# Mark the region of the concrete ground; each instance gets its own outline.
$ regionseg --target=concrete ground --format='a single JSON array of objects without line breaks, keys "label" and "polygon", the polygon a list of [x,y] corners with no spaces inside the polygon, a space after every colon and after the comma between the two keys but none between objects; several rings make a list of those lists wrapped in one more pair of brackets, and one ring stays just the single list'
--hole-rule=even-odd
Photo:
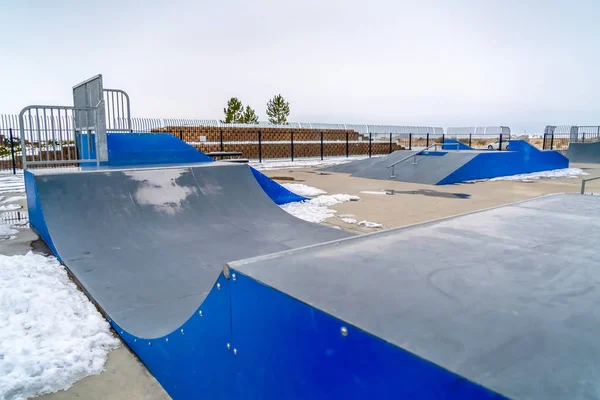
[{"label": "concrete ground", "polygon": [[[528,182],[509,181],[483,182],[443,186],[435,186],[356,178],[343,174],[321,174],[310,168],[304,169],[287,169],[263,171],[269,176],[281,182],[302,183],[325,190],[330,194],[342,193],[360,196],[360,201],[345,202],[332,207],[340,214],[353,214],[355,219],[383,223],[384,229],[397,227],[496,206],[553,193],[580,191],[581,179],[547,179]],[[124,346],[111,352],[103,373],[80,380],[68,390],[38,397],[42,399],[55,400],[86,399],[94,400],[105,399],[168,399],[166,392],[129,349]],[[23,254],[30,250],[37,237],[30,229],[23,229],[15,239],[0,242],[0,254]],[[377,229],[360,227],[354,224],[345,224],[338,216],[328,219],[324,224],[337,226],[356,233],[372,232]],[[583,169],[590,174],[587,178],[600,176],[600,165],[571,165]],[[600,193],[600,180],[588,183],[586,191]],[[393,191],[394,195],[379,195],[360,193],[364,191],[387,191]]]}]

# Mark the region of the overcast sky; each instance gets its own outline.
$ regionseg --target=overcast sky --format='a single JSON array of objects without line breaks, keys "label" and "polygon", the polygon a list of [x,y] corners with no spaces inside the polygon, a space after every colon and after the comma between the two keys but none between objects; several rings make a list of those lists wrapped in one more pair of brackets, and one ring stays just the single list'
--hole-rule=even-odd
[{"label": "overcast sky", "polygon": [[156,117],[222,118],[224,104],[233,95],[255,108],[260,118],[266,120],[265,105],[269,98],[280,92],[291,104],[290,120],[308,122],[358,123],[437,126],[508,125],[515,132],[541,132],[546,124],[600,125],[600,0],[504,0],[500,1],[432,0],[409,1],[395,0],[204,1],[162,0],[129,1],[35,0],[0,0],[0,113],[17,113],[27,104],[72,104],[71,86],[98,73],[103,74],[105,87],[125,89],[131,96],[133,116]]}]

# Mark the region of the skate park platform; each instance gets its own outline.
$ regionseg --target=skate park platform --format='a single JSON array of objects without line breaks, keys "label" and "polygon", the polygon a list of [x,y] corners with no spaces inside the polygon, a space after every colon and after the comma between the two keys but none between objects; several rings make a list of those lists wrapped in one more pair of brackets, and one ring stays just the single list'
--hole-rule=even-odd
[{"label": "skate park platform", "polygon": [[[368,398],[455,398],[439,384],[445,379],[435,372],[446,371],[478,384],[505,397],[519,399],[597,398],[597,334],[600,330],[600,314],[594,306],[600,299],[595,287],[600,274],[600,263],[597,254],[600,197],[566,195],[552,195],[511,205],[384,232],[360,236],[227,264],[226,272],[237,279],[231,283],[232,321],[244,321],[243,328],[234,322],[233,330],[247,366],[244,382],[264,382],[308,399],[308,384],[290,375],[290,364],[298,371],[320,370],[322,380],[337,383],[328,387],[331,398]],[[282,313],[286,321],[276,324],[283,334],[277,335],[271,331]],[[479,398],[482,393],[460,394],[456,398]],[[248,383],[248,398],[260,397]],[[252,294],[254,300],[251,305],[244,299]],[[429,385],[425,397],[422,386]],[[252,316],[252,308],[261,310]]]},{"label": "skate park platform", "polygon": [[600,164],[600,140],[595,142],[584,143],[582,142],[574,142],[570,143],[567,151],[566,156],[570,162],[575,163],[587,163]]},{"label": "skate park platform", "polygon": [[388,180],[435,185],[453,184],[462,182],[557,169],[568,168],[569,160],[557,151],[542,151],[522,140],[510,140],[509,145],[510,151],[491,151],[473,150],[462,144],[457,146],[460,150],[454,150],[456,141],[446,141],[440,146],[440,150],[400,150],[386,156],[355,161],[321,169],[324,171],[350,174],[357,177],[384,180]]}]

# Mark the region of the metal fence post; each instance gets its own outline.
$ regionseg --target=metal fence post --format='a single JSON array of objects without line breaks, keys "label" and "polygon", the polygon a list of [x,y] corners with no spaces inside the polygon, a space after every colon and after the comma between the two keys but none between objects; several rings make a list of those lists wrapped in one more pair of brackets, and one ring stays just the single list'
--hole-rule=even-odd
[{"label": "metal fence post", "polygon": [[442,134],[442,148],[443,150],[443,145],[445,142],[445,134]]},{"label": "metal fence post", "polygon": [[472,147],[472,134],[469,134],[469,147]]},{"label": "metal fence post", "polygon": [[550,150],[553,150],[554,137],[554,133],[551,134]]},{"label": "metal fence post", "polygon": [[426,147],[429,147],[429,133],[427,133],[426,136]]},{"label": "metal fence post", "polygon": [[349,156],[349,134],[350,133],[346,132],[346,158],[350,157]]},{"label": "metal fence post", "polygon": [[546,148],[546,141],[547,133],[544,133],[543,140],[542,149],[545,150]]},{"label": "metal fence post", "polygon": [[412,133],[409,133],[409,150],[412,150]]},{"label": "metal fence post", "polygon": [[258,150],[259,162],[262,162],[262,137],[261,130],[258,130]]},{"label": "metal fence post", "polygon": [[503,136],[501,132],[499,135],[499,151],[502,151],[502,142]]},{"label": "metal fence post", "polygon": [[290,130],[291,146],[291,161],[294,161],[294,134],[293,129],[291,132]]},{"label": "metal fence post", "polygon": [[369,158],[371,158],[372,154],[372,133],[369,133],[369,149],[368,147],[369,154]]},{"label": "metal fence post", "polygon": [[389,152],[391,155],[392,151],[392,133],[390,133],[389,136]]},{"label": "metal fence post", "polygon": [[585,143],[585,132],[583,132],[582,135],[582,143]]},{"label": "metal fence post", "polygon": [[183,140],[183,136],[182,131],[180,128],[179,135],[179,139],[182,140]]},{"label": "metal fence post", "polygon": [[222,152],[224,151],[223,134],[223,130],[224,129],[220,128],[220,151]]},{"label": "metal fence post", "polygon": [[320,134],[320,157],[322,161],[323,159],[324,154],[323,135],[323,131],[321,131]]},{"label": "metal fence post", "polygon": [[[11,149],[11,156],[12,160],[13,174],[16,175],[16,163],[14,145],[14,140],[13,135],[12,128],[9,128],[10,145]],[[22,151],[23,152],[24,152],[23,148]]]}]

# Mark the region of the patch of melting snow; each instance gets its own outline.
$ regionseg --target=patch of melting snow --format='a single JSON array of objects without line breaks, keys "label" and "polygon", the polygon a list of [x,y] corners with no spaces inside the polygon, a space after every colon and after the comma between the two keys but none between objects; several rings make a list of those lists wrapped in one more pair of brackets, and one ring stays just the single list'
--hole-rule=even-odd
[{"label": "patch of melting snow", "polygon": [[69,278],[65,269],[54,257],[46,257],[30,252],[26,255],[10,256],[0,255],[0,319],[3,323],[0,333],[0,399],[20,400],[67,389],[75,382],[87,376],[102,373],[110,350],[120,347],[120,342],[111,333],[109,324],[105,321],[95,307]]},{"label": "patch of melting snow", "polygon": [[352,218],[341,217],[340,219],[344,222],[350,224],[356,224],[357,222],[357,220]]},{"label": "patch of melting snow", "polygon": [[14,235],[18,233],[18,231],[7,225],[6,224],[0,223],[0,240],[4,240],[14,238],[13,234]]},{"label": "patch of melting snow", "polygon": [[25,187],[23,174],[11,175],[0,175],[0,193],[25,193]]},{"label": "patch of melting snow", "polygon": [[533,173],[513,175],[507,176],[498,177],[489,179],[490,182],[497,181],[519,181],[530,182],[534,180],[545,179],[573,178],[575,178],[584,175],[590,175],[579,168],[564,168],[566,169],[561,169],[537,172]]},{"label": "patch of melting snow", "polygon": [[22,206],[17,204],[7,204],[5,205],[0,205],[0,212],[17,210],[22,208]]},{"label": "patch of melting snow", "polygon": [[368,154],[367,156],[339,157],[328,158],[323,160],[319,158],[298,159],[294,161],[281,159],[264,160],[261,162],[254,160],[248,163],[253,167],[259,170],[281,169],[288,168],[300,168],[323,167],[337,165],[368,158]]},{"label": "patch of melting snow", "polygon": [[16,196],[10,197],[7,199],[4,198],[6,197],[0,196],[0,204],[3,204],[15,202],[23,200],[26,200],[26,196]]},{"label": "patch of melting snow", "polygon": [[312,199],[300,202],[289,203],[281,206],[282,209],[298,218],[311,222],[318,223],[322,222],[329,218],[333,217],[337,211],[329,208],[334,205],[349,201],[356,201],[360,199],[359,197],[345,194],[336,194],[334,195],[322,195]]},{"label": "patch of melting snow", "polygon": [[362,227],[371,228],[380,228],[384,225],[377,223],[364,220],[359,222],[358,221],[358,225]]},{"label": "patch of melting snow", "polygon": [[[196,192],[196,188],[191,186],[183,186],[177,183],[177,179],[187,170],[175,169],[166,169],[162,170],[143,170],[124,172],[127,176],[141,183],[135,194],[136,201],[141,204],[153,206],[157,211],[172,215],[178,212],[188,196]],[[202,191],[212,194],[219,192],[221,187],[206,186],[201,188]]]},{"label": "patch of melting snow", "polygon": [[366,194],[377,195],[385,195],[388,193],[384,191],[361,191],[360,193]]},{"label": "patch of melting snow", "polygon": [[282,186],[287,189],[298,195],[306,197],[314,197],[328,193],[326,191],[310,186],[304,184],[288,183],[283,183]]}]

